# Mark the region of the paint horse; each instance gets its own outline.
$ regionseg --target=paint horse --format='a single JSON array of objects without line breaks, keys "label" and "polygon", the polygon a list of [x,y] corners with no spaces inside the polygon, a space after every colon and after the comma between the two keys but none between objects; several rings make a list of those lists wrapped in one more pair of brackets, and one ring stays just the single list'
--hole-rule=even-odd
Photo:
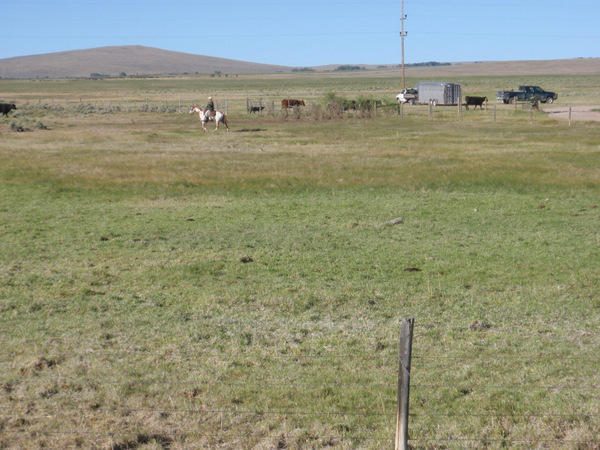
[{"label": "paint horse", "polygon": [[218,130],[221,123],[226,127],[227,131],[229,131],[227,116],[219,111],[215,111],[213,115],[209,110],[205,111],[197,106],[191,106],[188,114],[198,114],[202,125],[203,131],[205,132],[207,131],[206,124],[211,121],[213,121],[216,123],[216,127],[214,131]]}]

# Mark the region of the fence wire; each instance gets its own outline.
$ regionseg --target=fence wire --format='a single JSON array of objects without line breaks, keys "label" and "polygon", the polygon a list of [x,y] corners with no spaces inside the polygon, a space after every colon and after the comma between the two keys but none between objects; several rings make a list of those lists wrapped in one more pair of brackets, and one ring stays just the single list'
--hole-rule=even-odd
[{"label": "fence wire", "polygon": [[[564,383],[548,384],[521,380],[517,383],[480,383],[461,376],[462,365],[502,364],[502,360],[541,364],[550,368],[559,359],[575,364],[574,371],[585,374],[586,370],[596,371],[600,361],[597,332],[586,332],[590,355],[563,355],[565,349],[554,350],[551,346],[543,353],[505,355],[483,348],[483,354],[468,353],[468,347],[445,352],[435,348],[437,342],[429,342],[427,348],[420,348],[418,338],[413,347],[412,379],[411,390],[418,395],[413,396],[410,417],[415,424],[410,435],[410,443],[415,446],[485,444],[489,445],[576,446],[580,448],[597,448],[600,441],[600,412],[598,408],[582,409],[575,402],[571,412],[525,411],[504,412],[465,409],[445,412],[442,405],[429,406],[436,398],[424,400],[417,394],[430,392],[436,394],[446,389],[461,393],[500,391],[513,395],[524,392],[528,395],[539,393],[561,401],[561,394],[577,393],[584,396],[588,405],[599,396],[600,386],[583,375],[570,377]],[[349,418],[359,423],[366,418],[375,419],[382,425],[373,435],[339,431],[335,437],[343,442],[361,442],[370,449],[393,443],[393,436],[380,434],[383,429],[392,430],[396,413],[389,407],[394,401],[398,361],[393,342],[387,342],[385,352],[361,354],[331,351],[319,354],[308,351],[286,355],[261,354],[259,349],[253,348],[238,352],[219,352],[189,348],[131,349],[116,351],[101,349],[79,353],[72,349],[61,353],[59,345],[54,351],[63,358],[77,358],[82,361],[106,358],[126,359],[134,355],[152,356],[157,359],[172,353],[192,358],[230,360],[275,360],[289,369],[307,360],[317,368],[350,362],[371,362],[376,359],[389,370],[385,381],[360,380],[349,382],[311,380],[310,374],[292,378],[270,376],[240,381],[227,381],[200,378],[193,381],[180,381],[167,378],[152,378],[146,375],[139,378],[88,379],[63,376],[36,378],[1,376],[0,383],[5,394],[17,388],[43,386],[50,384],[65,386],[75,392],[92,383],[97,387],[147,385],[159,385],[168,396],[179,395],[178,389],[220,389],[231,394],[237,389],[249,388],[266,391],[278,388],[296,389],[302,395],[314,388],[330,389],[334,392],[351,389],[386,397],[386,404],[378,411],[371,405],[349,408],[333,403],[330,409],[318,411],[284,407],[280,408],[253,406],[225,408],[192,397],[187,407],[146,407],[122,405],[111,406],[83,407],[75,401],[69,406],[69,413],[123,415],[136,414],[219,416],[247,416],[251,422],[266,417],[294,418],[310,422],[327,421],[332,417]],[[459,424],[470,419],[480,420],[482,428],[487,422],[501,420],[526,423],[532,420],[545,421],[578,422],[585,423],[593,437],[582,436],[580,440],[562,436],[551,439],[540,437],[512,437],[474,436],[469,434],[444,436],[444,423]],[[572,342],[571,334],[560,335],[551,331],[540,333],[499,328],[489,325],[427,323],[414,326],[421,339],[430,331],[439,332],[456,330],[465,332],[465,342],[473,337],[479,340],[505,335],[526,339],[549,339],[550,344],[558,342]],[[29,429],[25,426],[13,427],[4,425],[0,430],[0,438],[10,435],[87,436],[92,440],[118,435],[107,431],[82,431],[78,429]],[[6,424],[25,413],[4,400],[0,405],[0,422]],[[63,407],[40,406],[26,414],[31,418],[56,415],[67,412]],[[167,435],[172,439],[188,439],[195,436],[207,436],[207,431],[184,429]],[[429,363],[440,364],[439,382],[431,382],[426,378]],[[10,368],[15,364],[7,361],[5,356],[0,365]],[[439,422],[441,428],[430,427],[428,422]],[[0,343],[9,343],[10,339],[4,335]],[[451,382],[444,381],[450,374],[456,378]],[[223,434],[214,433],[213,439],[219,439]],[[230,320],[237,325],[241,321]],[[322,439],[332,436],[322,435]]]}]

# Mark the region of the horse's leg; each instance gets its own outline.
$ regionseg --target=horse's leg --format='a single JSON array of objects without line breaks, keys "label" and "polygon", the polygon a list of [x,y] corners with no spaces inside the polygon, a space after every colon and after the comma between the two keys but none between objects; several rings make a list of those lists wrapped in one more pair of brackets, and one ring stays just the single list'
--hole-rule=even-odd
[{"label": "horse's leg", "polygon": [[206,131],[204,123],[203,118],[200,113],[201,112],[198,112],[198,116],[201,123],[201,125],[203,129],[203,131]]},{"label": "horse's leg", "polygon": [[223,121],[224,125],[226,126],[226,130],[229,131],[227,116],[225,115],[224,114]]},{"label": "horse's leg", "polygon": [[206,132],[207,132],[207,129],[205,125],[206,124],[203,120],[201,123],[203,131]]}]

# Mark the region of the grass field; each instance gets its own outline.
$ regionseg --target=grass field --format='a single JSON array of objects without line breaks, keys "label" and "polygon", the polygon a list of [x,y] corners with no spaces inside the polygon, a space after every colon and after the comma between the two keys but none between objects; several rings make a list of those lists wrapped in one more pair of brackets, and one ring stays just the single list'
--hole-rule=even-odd
[{"label": "grass field", "polygon": [[[260,77],[37,82],[0,80],[0,98],[19,102],[17,114],[0,120],[0,448],[232,448],[264,449],[287,448],[393,448],[397,385],[399,324],[403,317],[415,317],[409,434],[413,448],[539,448],[598,449],[600,440],[600,266],[600,135],[597,123],[555,121],[540,112],[506,106],[476,112],[437,108],[433,119],[426,107],[407,107],[403,118],[392,109],[325,120],[317,103],[328,93],[394,99],[399,80],[385,77],[289,74]],[[78,101],[202,100],[209,94],[230,100],[231,132],[202,133],[196,117],[185,114],[77,108]],[[597,77],[540,77],[532,81],[578,104],[598,104]],[[245,98],[279,99],[290,94],[309,101],[302,114],[245,115]],[[462,78],[465,93],[492,95],[495,90],[513,87],[521,81],[506,76]],[[27,132],[12,132],[10,122],[20,120]],[[402,223],[385,224],[401,216]]]}]

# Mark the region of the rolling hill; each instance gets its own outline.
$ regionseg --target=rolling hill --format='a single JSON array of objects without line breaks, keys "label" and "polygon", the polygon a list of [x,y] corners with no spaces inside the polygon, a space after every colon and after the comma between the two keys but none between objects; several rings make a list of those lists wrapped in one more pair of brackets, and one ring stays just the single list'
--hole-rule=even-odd
[{"label": "rolling hill", "polygon": [[177,52],[148,47],[131,45],[106,47],[0,59],[0,78],[49,78],[88,77],[92,74],[118,76],[123,73],[130,75],[157,75],[195,73],[209,74],[219,72],[226,74],[237,73],[260,73],[287,72],[291,71],[291,67],[246,62],[214,57]]},{"label": "rolling hill", "polygon": [[[130,45],[128,46],[113,46],[0,59],[0,78],[54,78],[89,77],[93,74],[116,76],[123,74],[130,75],[209,74],[217,73],[230,74],[239,74],[291,72],[293,67],[256,63],[171,51],[144,46]],[[600,75],[600,58],[578,58],[574,59],[535,61],[504,61],[464,62],[433,66],[407,66],[406,71],[407,76],[419,77],[435,76],[442,77],[502,75],[525,75],[544,74],[567,75]],[[360,64],[359,67],[371,70],[381,70],[389,75],[390,71],[399,71],[398,64],[382,66]],[[341,65],[332,65],[313,67],[315,71],[332,71]],[[361,72],[349,71],[347,76],[356,76]]]}]

